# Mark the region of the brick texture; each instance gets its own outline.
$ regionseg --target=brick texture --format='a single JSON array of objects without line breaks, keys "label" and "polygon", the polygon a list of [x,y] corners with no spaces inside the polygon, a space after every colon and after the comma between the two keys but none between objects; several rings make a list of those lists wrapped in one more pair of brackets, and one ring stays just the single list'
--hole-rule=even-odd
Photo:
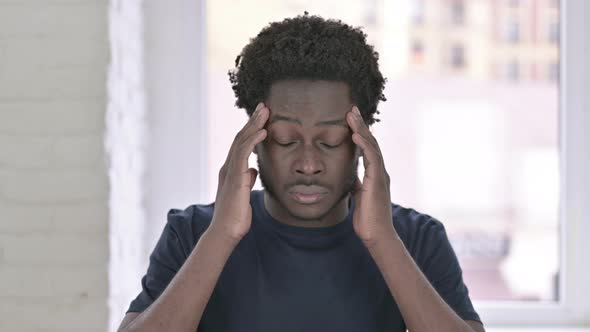
[{"label": "brick texture", "polygon": [[109,251],[108,205],[109,183],[103,141],[107,103],[107,72],[109,61],[108,1],[86,0],[11,1],[0,0],[0,281],[0,331],[106,331],[108,327],[108,273]]}]

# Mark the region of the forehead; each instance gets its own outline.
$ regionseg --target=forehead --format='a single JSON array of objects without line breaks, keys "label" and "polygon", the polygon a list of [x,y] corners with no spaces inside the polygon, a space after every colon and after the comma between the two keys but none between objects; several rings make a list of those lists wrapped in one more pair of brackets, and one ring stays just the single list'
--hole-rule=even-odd
[{"label": "forehead", "polygon": [[294,80],[285,80],[276,82],[271,85],[270,91],[266,104],[270,109],[271,113],[270,122],[271,124],[279,119],[289,118],[296,119],[304,126],[313,126],[319,122],[338,120],[344,120],[346,113],[351,110],[352,104],[349,85],[343,82],[330,81]]}]

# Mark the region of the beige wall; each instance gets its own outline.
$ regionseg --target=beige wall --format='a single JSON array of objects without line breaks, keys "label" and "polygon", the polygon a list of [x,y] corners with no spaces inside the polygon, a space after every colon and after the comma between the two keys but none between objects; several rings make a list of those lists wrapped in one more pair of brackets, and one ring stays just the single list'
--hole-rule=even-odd
[{"label": "beige wall", "polygon": [[107,322],[108,265],[108,184],[103,148],[104,119],[106,104],[106,79],[108,60],[108,38],[107,1],[64,1],[0,0],[0,331],[22,332],[27,331],[105,331]]}]

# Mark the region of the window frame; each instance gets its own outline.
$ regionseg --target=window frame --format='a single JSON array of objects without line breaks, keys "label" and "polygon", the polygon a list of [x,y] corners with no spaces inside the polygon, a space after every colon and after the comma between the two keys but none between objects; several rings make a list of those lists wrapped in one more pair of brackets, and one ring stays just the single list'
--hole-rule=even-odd
[{"label": "window frame", "polygon": [[[560,140],[560,247],[560,259],[559,302],[553,303],[492,302],[475,302],[475,306],[486,325],[490,327],[505,326],[537,326],[541,325],[564,326],[573,326],[589,323],[590,311],[590,304],[584,296],[590,293],[590,285],[584,282],[590,279],[590,265],[584,260],[583,253],[590,252],[590,241],[585,241],[584,235],[590,235],[590,204],[583,199],[590,196],[590,142],[590,128],[590,41],[584,31],[590,31],[590,17],[590,3],[586,4],[584,0],[569,0],[560,2],[560,86],[559,116]],[[193,22],[189,24],[180,24],[179,33],[151,35],[146,37],[161,39],[167,38],[182,45],[188,41],[200,44],[197,52],[202,56],[198,59],[184,58],[188,63],[177,64],[175,69],[190,67],[198,68],[202,76],[206,75],[206,69],[200,61],[208,54],[204,34],[207,27],[205,11],[207,0],[175,0],[167,8],[180,8],[187,14],[182,17],[182,22]],[[192,89],[180,80],[170,81],[168,92],[176,90],[189,91],[198,101],[207,96],[206,85],[201,89]],[[184,8],[187,4],[198,4],[200,9],[198,17],[204,18],[194,22],[194,14]],[[207,142],[197,142],[193,149],[206,148]],[[145,226],[161,230],[162,224]],[[207,122],[197,123],[198,128],[205,127]],[[150,90],[151,95],[165,92]],[[201,112],[206,112],[206,106],[200,105]],[[177,166],[185,164],[189,167],[189,163],[177,162]],[[156,19],[163,19],[160,12]],[[153,58],[155,62],[166,60]],[[209,183],[202,183],[205,188]]]},{"label": "window frame", "polygon": [[585,297],[590,293],[590,286],[587,282],[590,278],[590,266],[584,259],[584,252],[590,252],[590,242],[583,237],[590,234],[590,206],[585,200],[590,194],[590,144],[590,94],[590,40],[584,32],[590,30],[590,24],[586,23],[590,17],[590,3],[585,4],[583,0],[561,1],[560,8],[560,77],[559,125],[560,193],[560,249],[559,298],[557,302],[546,302],[538,303],[475,301],[475,305],[483,320],[489,326],[581,326],[589,323],[590,305]]}]

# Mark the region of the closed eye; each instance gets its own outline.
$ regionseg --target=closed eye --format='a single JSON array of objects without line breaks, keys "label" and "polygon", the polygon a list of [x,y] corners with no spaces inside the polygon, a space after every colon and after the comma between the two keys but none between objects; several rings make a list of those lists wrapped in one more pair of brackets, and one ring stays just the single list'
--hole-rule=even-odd
[{"label": "closed eye", "polygon": [[329,149],[335,148],[339,146],[341,144],[334,145],[330,145],[325,143],[321,143],[321,145]]},{"label": "closed eye", "polygon": [[275,141],[279,146],[286,147],[290,146],[296,143],[297,142],[294,142],[282,143],[275,140]]},{"label": "closed eye", "polygon": [[[288,143],[282,143],[276,140],[274,140],[276,144],[282,147],[288,147],[293,145],[297,143],[296,141],[286,142]],[[341,144],[332,145],[321,142],[320,145],[324,147],[324,148],[331,149],[339,147]]]}]

